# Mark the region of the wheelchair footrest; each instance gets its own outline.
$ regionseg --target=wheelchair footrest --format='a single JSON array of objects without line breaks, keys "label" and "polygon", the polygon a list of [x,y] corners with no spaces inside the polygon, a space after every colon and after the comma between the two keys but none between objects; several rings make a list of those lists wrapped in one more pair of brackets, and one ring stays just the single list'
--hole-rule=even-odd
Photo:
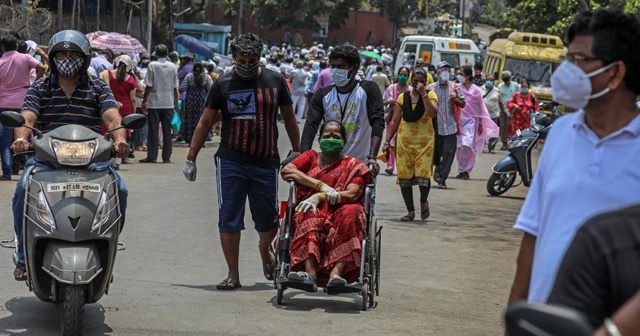
[{"label": "wheelchair footrest", "polygon": [[347,293],[360,293],[362,290],[362,284],[358,283],[353,283],[355,284],[350,284],[342,286],[329,286],[324,289],[325,292],[330,295],[337,295]]},{"label": "wheelchair footrest", "polygon": [[[278,284],[281,284],[285,289],[287,288],[291,288],[300,290],[308,292],[315,292],[314,287],[311,283],[307,282],[298,281],[290,280],[288,278],[280,276],[279,278],[278,276]],[[317,287],[315,289],[317,292]]]}]

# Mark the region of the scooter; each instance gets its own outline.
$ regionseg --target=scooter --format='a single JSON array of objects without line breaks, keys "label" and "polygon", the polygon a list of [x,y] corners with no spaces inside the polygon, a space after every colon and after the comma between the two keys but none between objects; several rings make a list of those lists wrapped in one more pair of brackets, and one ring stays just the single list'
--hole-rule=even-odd
[{"label": "scooter", "polygon": [[[25,284],[42,301],[61,304],[62,335],[81,335],[85,303],[93,303],[109,292],[117,251],[125,246],[118,242],[121,223],[117,180],[112,170],[98,171],[88,171],[89,164],[108,161],[116,154],[109,133],[104,137],[85,127],[77,125],[65,125],[45,134],[34,128],[25,125],[25,120],[19,113],[6,111],[0,114],[0,123],[7,127],[27,127],[36,134],[31,148],[35,154],[35,159],[55,166],[56,170],[38,171],[32,167],[28,172],[23,229],[23,246],[28,277]],[[124,117],[119,128],[140,129],[146,122],[146,118],[138,113]]]},{"label": "scooter", "polygon": [[578,312],[571,309],[559,306],[548,305],[537,303],[528,303],[523,301],[511,305],[507,310],[505,315],[507,335],[512,336],[564,336],[568,335],[575,336],[589,336],[593,335],[593,330],[589,324],[585,316]]},{"label": "scooter", "polygon": [[509,153],[493,166],[493,172],[487,182],[487,192],[492,196],[497,196],[501,195],[514,186],[514,183],[518,174],[521,176],[521,182],[515,186],[522,184],[528,188],[531,184],[533,173],[531,161],[531,154],[532,150],[537,144],[541,140],[545,139],[553,124],[553,121],[562,115],[557,105],[552,103],[550,107],[552,113],[550,117],[538,112],[534,117],[531,127],[523,131],[518,130],[514,136],[509,140],[508,149]]}]

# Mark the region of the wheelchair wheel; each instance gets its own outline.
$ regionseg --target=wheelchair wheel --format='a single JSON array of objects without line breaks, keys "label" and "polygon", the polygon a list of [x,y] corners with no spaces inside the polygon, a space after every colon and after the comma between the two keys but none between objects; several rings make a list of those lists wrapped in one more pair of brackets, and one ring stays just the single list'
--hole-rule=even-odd
[{"label": "wheelchair wheel", "polygon": [[380,230],[376,235],[376,249],[375,253],[376,255],[375,276],[375,295],[379,297],[380,287],[380,280],[381,258],[381,227]]},{"label": "wheelchair wheel", "polygon": [[365,280],[362,287],[362,310],[366,312],[369,306],[369,284],[367,280]]},{"label": "wheelchair wheel", "polygon": [[277,284],[277,294],[276,298],[277,300],[277,304],[280,305],[282,304],[283,295],[284,293],[284,289],[282,284]]},{"label": "wheelchair wheel", "polygon": [[[376,249],[378,245],[376,240],[377,222],[376,218],[372,218],[371,223],[369,227],[368,237],[369,241],[368,242],[367,257],[368,261],[367,274],[370,281],[371,293],[373,293],[376,287],[377,280],[377,276],[376,271],[378,262]],[[373,305],[373,294],[370,299],[370,304]]]}]

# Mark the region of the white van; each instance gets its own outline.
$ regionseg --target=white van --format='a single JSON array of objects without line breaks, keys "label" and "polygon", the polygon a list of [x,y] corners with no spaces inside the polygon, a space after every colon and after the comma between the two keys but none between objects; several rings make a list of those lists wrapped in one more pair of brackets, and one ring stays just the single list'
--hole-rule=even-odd
[{"label": "white van", "polygon": [[472,40],[446,37],[415,35],[404,37],[397,56],[394,71],[395,75],[401,66],[414,66],[417,58],[422,58],[425,62],[425,66],[432,65],[436,66],[440,61],[446,61],[450,64],[452,68],[462,66],[468,65],[472,66],[476,63],[481,63],[481,52],[477,46]]}]

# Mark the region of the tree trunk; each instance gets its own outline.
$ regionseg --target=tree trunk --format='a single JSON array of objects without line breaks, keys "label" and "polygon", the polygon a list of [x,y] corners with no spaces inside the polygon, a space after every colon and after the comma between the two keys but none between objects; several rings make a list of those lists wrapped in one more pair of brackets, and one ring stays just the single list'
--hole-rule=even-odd
[{"label": "tree trunk", "polygon": [[73,0],[72,6],[71,19],[71,29],[76,29],[75,24],[75,12],[77,4],[77,0]]},{"label": "tree trunk", "polygon": [[96,6],[96,31],[99,31],[100,29],[100,13],[101,1],[103,0],[98,0]]},{"label": "tree trunk", "polygon": [[134,6],[133,5],[129,5],[130,7],[127,26],[126,33],[128,35],[132,34],[131,33],[131,26],[132,16],[134,8]]},{"label": "tree trunk", "polygon": [[112,32],[116,32],[116,28],[115,30],[116,24],[116,0],[111,0],[112,7],[111,7],[112,25],[111,30]]},{"label": "tree trunk", "polygon": [[590,7],[586,0],[577,0],[577,11],[580,13],[591,10],[590,9]]},{"label": "tree trunk", "polygon": [[58,31],[59,31],[63,30],[64,26],[63,11],[63,0],[58,0],[57,9]]},{"label": "tree trunk", "polygon": [[87,14],[86,5],[85,0],[80,0],[79,2],[78,21],[79,21],[81,15],[83,19],[83,26],[82,24],[83,29],[80,31],[88,31]]}]

